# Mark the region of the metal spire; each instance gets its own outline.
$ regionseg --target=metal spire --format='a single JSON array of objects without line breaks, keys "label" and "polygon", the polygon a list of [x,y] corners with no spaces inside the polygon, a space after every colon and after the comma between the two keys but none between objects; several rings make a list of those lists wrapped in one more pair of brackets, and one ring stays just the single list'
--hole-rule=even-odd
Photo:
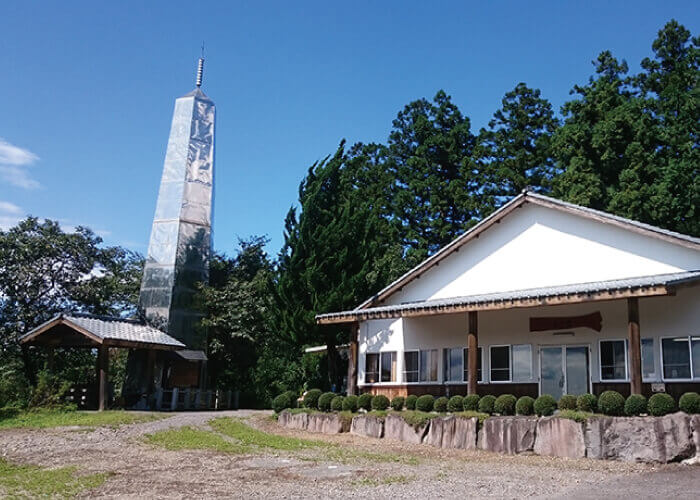
[{"label": "metal spire", "polygon": [[202,84],[203,75],[204,57],[204,44],[202,44],[201,51],[201,57],[199,58],[198,65],[196,81],[196,84],[197,88],[200,88]]}]

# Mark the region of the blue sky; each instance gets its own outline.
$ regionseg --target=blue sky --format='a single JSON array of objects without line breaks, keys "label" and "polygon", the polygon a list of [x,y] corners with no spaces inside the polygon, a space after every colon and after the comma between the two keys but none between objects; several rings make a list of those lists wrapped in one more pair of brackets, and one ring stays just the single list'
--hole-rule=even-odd
[{"label": "blue sky", "polygon": [[591,60],[607,48],[636,70],[642,58],[651,55],[651,43],[664,23],[674,17],[698,36],[700,24],[700,2],[442,2],[178,2],[131,2],[3,1],[0,7],[0,58],[2,65],[0,112],[0,226],[5,228],[26,214],[56,219],[66,226],[88,225],[110,244],[121,244],[145,254],[175,98],[191,91],[202,39],[206,45],[205,91],[217,103],[216,186],[214,233],[215,249],[233,253],[239,237],[266,234],[271,240],[268,250],[275,255],[282,243],[283,219],[297,195],[298,185],[310,164],[334,151],[343,137],[349,141],[385,141],[396,113],[409,101],[445,90],[472,121],[473,131],[485,126],[503,96],[520,81],[539,88],[558,110],[574,84],[585,83],[592,72]]}]

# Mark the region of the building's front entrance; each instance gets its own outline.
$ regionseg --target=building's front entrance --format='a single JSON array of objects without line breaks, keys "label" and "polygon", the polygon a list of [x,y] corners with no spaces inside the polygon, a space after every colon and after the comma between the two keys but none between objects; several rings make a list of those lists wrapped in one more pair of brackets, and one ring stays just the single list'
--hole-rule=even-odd
[{"label": "building's front entrance", "polygon": [[580,395],[589,392],[590,379],[589,372],[589,348],[585,346],[541,346],[540,351],[540,394],[549,394],[558,400],[563,394]]}]

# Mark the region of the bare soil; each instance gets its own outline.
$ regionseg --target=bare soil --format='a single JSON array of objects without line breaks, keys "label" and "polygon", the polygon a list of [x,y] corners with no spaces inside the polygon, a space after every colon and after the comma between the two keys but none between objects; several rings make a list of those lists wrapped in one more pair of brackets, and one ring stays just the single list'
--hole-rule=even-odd
[{"label": "bare soil", "polygon": [[[51,467],[74,465],[86,473],[107,472],[112,474],[103,486],[84,495],[91,497],[206,498],[213,497],[259,498],[342,497],[382,498],[411,496],[419,498],[542,497],[554,498],[653,497],[697,498],[700,491],[700,467],[675,464],[660,466],[589,460],[570,460],[529,455],[507,456],[480,451],[445,450],[396,442],[363,438],[347,434],[328,436],[284,429],[268,418],[270,412],[239,411],[235,412],[177,413],[166,419],[112,428],[63,428],[36,430],[24,429],[0,431],[0,456],[10,461]],[[206,422],[220,416],[243,417],[252,426],[269,433],[337,443],[347,454],[336,458],[321,451],[285,452],[268,450],[246,455],[235,455],[206,451],[169,451],[144,443],[143,435],[174,427],[189,426],[210,429]],[[408,457],[410,461],[395,461],[396,457]]]}]

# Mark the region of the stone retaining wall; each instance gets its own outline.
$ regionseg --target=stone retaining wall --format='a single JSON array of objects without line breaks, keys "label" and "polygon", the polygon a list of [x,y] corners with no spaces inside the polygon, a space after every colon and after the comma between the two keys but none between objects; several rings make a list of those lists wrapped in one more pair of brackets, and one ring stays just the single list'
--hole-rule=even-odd
[{"label": "stone retaining wall", "polygon": [[350,422],[336,414],[330,413],[298,413],[294,414],[290,412],[284,411],[278,416],[278,423],[283,426],[288,428],[328,434],[336,434],[350,431]]}]

